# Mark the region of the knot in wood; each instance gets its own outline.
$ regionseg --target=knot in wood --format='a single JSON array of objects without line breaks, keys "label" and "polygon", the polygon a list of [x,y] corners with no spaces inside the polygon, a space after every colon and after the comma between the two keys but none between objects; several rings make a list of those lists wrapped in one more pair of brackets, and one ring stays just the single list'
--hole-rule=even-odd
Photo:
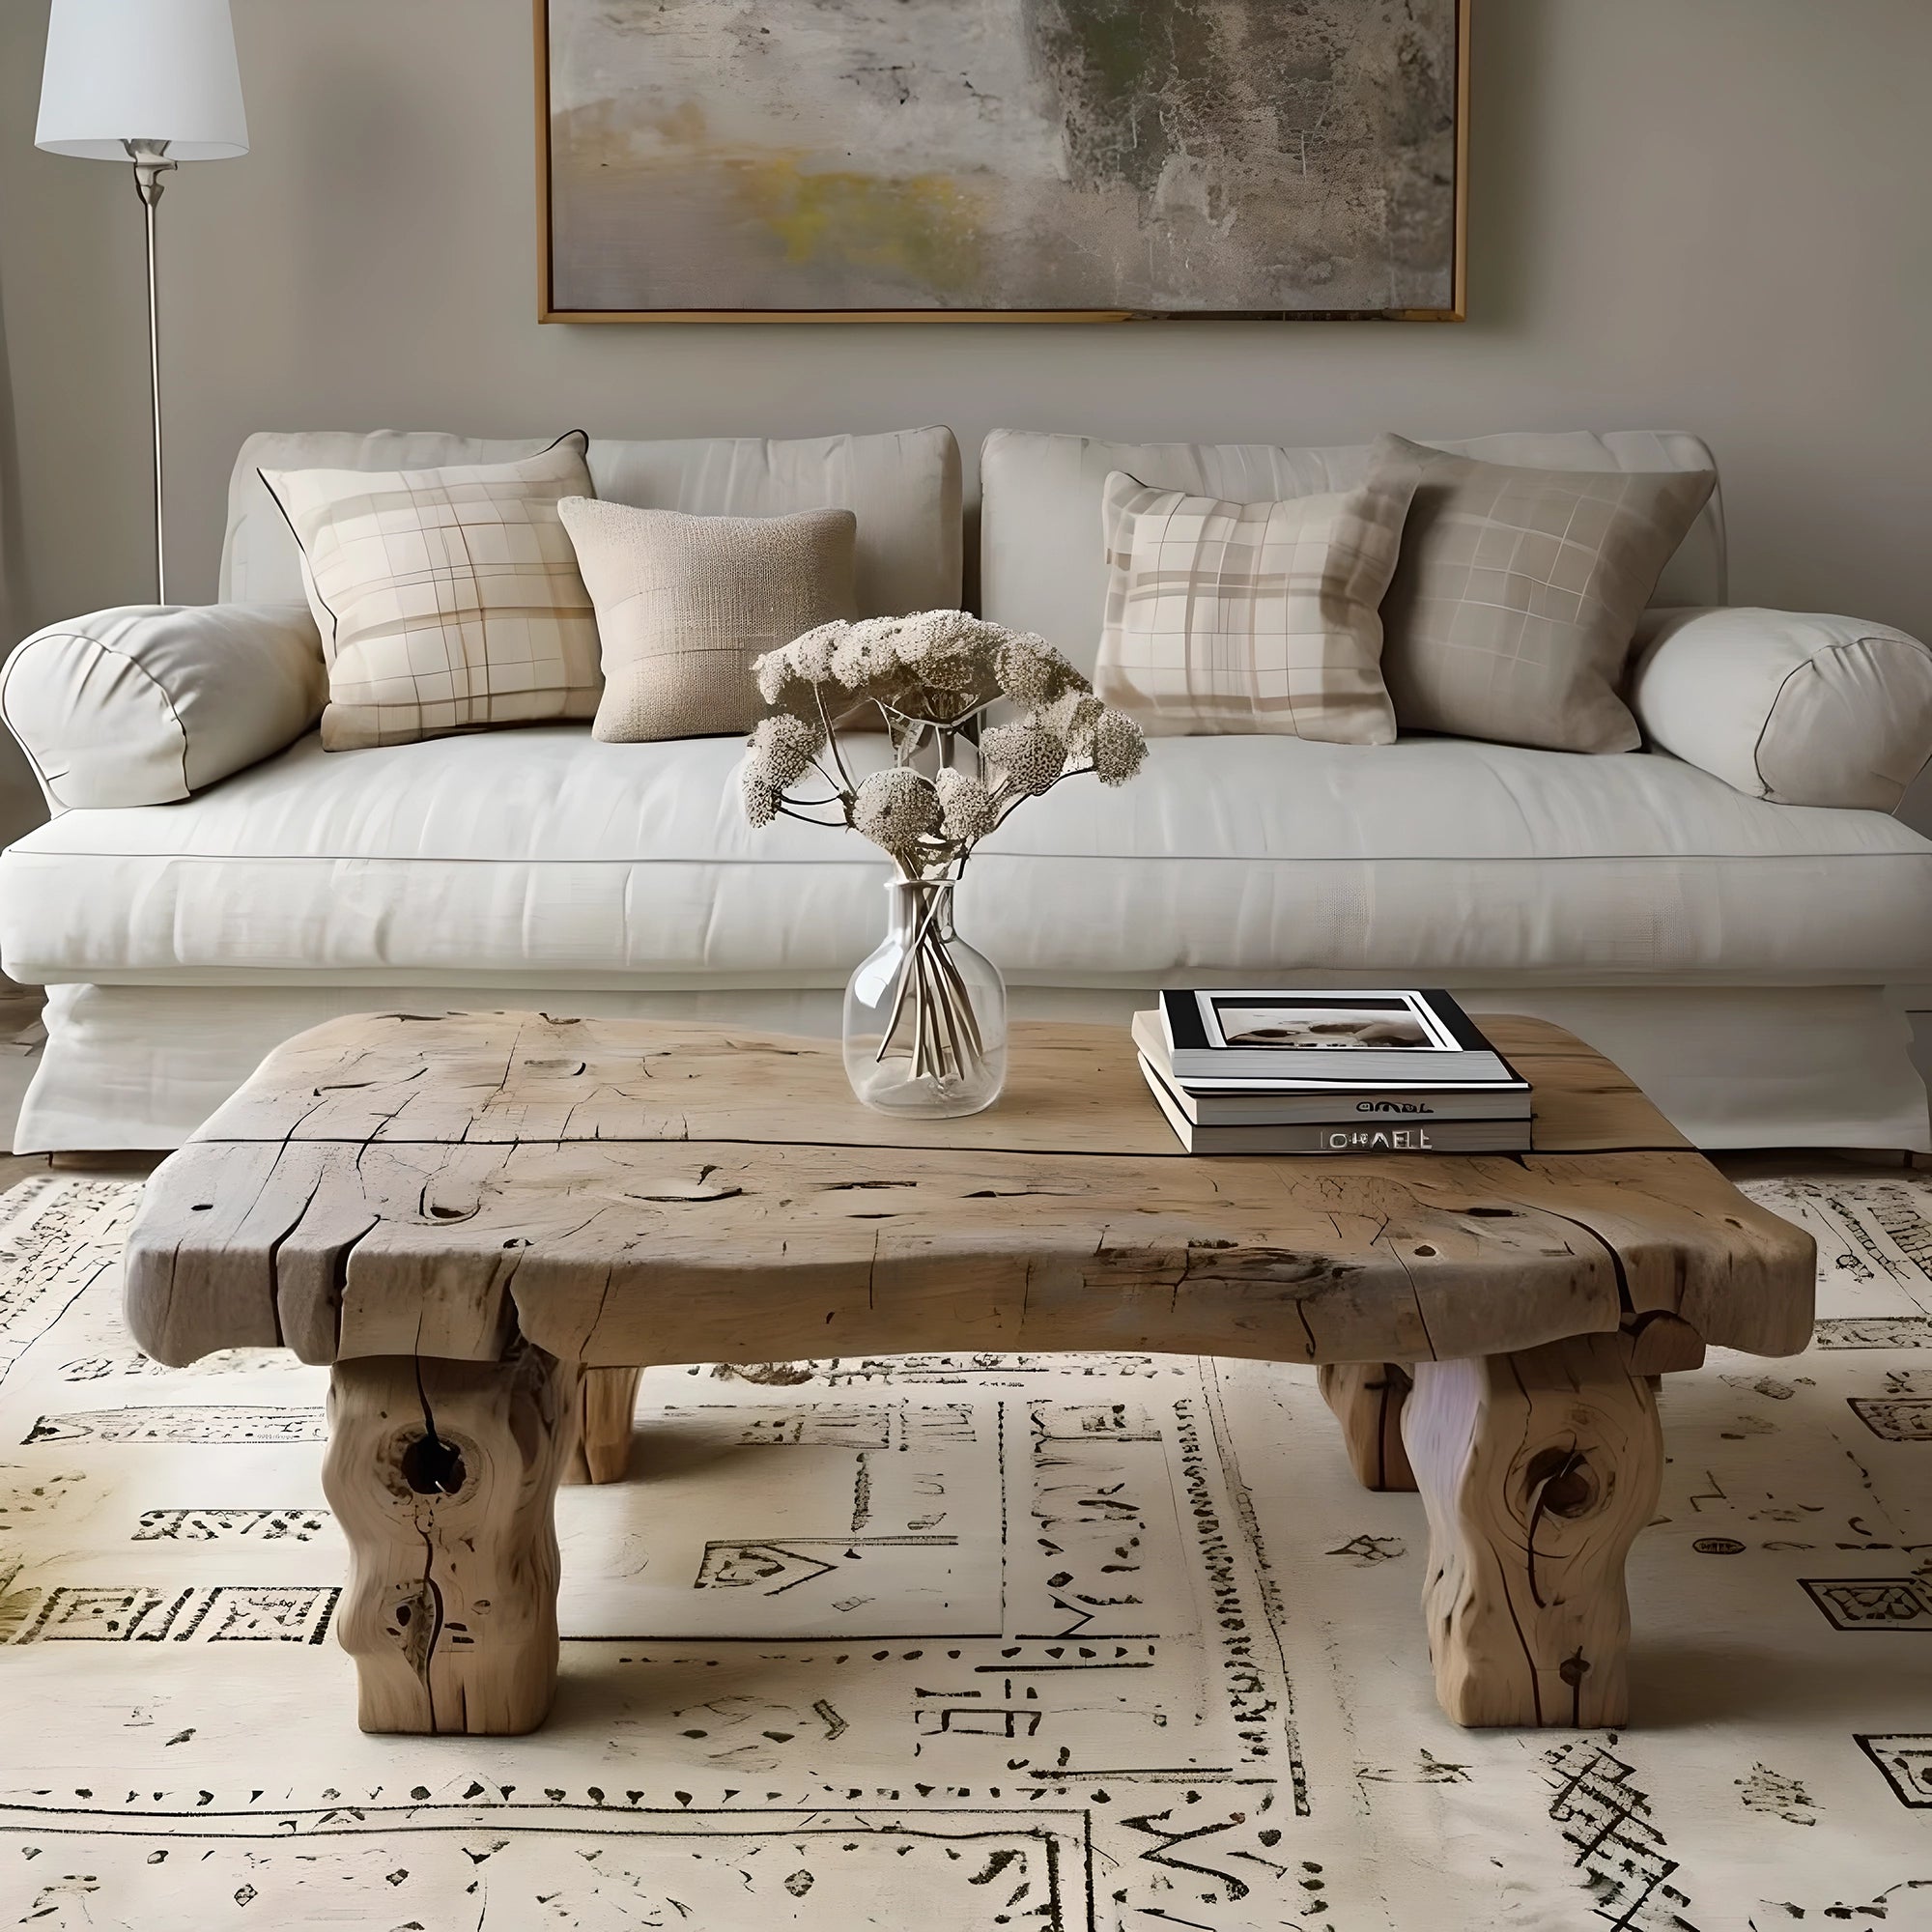
[{"label": "knot in wood", "polygon": [[463,1455],[457,1445],[431,1433],[414,1436],[402,1449],[398,1464],[400,1474],[411,1491],[419,1495],[454,1496],[463,1490],[468,1474]]},{"label": "knot in wood", "polygon": [[1538,1452],[1531,1460],[1524,1475],[1531,1508],[1536,1513],[1574,1520],[1593,1512],[1604,1502],[1605,1484],[1580,1450],[1575,1447],[1550,1447]]}]

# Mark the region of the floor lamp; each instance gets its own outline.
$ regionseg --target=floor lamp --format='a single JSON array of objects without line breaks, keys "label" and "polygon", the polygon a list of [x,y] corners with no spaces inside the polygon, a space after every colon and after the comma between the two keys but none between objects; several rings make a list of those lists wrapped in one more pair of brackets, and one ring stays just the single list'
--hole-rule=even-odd
[{"label": "floor lamp", "polygon": [[55,154],[130,163],[145,217],[154,464],[156,598],[166,603],[161,403],[156,263],[156,216],[165,175],[181,162],[234,157],[248,152],[247,133],[228,0],[52,0],[35,145]]}]

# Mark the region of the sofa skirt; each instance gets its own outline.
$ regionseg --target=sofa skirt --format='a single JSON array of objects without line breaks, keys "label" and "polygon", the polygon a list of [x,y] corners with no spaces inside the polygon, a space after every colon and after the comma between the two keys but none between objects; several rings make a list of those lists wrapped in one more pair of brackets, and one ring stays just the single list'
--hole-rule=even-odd
[{"label": "sofa skirt", "polygon": [[[832,1036],[838,1030],[840,994],[834,988],[708,988],[689,990],[566,990],[507,984],[439,987],[336,983],[278,985],[63,984],[48,988],[47,1041],[19,1116],[14,1151],[167,1150],[178,1146],[246,1079],[270,1048],[305,1028],[350,1012],[531,1008],[560,1013],[672,1018],[768,1031]],[[1622,1067],[1689,1139],[1706,1149],[1805,1147],[1932,1151],[1925,1085],[1913,1065],[1909,1019],[1883,988],[1817,986],[1489,987],[1449,983],[1469,1011],[1516,1011],[1563,1025]],[[1014,986],[1010,993],[1015,1016],[1113,1022],[1122,1026],[1150,997],[1144,990]]]}]

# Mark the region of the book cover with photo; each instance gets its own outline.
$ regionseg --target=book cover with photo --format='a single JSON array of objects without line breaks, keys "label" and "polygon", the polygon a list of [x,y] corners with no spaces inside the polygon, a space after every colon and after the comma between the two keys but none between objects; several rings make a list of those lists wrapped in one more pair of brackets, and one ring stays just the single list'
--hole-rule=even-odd
[{"label": "book cover with photo", "polygon": [[1158,1012],[1151,1009],[1134,1014],[1130,1034],[1139,1056],[1168,1088],[1177,1107],[1198,1125],[1288,1124],[1387,1124],[1455,1121],[1528,1121],[1533,1107],[1528,1082],[1475,1083],[1289,1081],[1238,1078],[1182,1080],[1175,1074]]},{"label": "book cover with photo", "polygon": [[1168,989],[1161,992],[1159,1011],[1168,1070],[1183,1084],[1237,1080],[1314,1089],[1517,1089],[1526,1094],[1527,1087],[1446,991],[1269,991]]}]

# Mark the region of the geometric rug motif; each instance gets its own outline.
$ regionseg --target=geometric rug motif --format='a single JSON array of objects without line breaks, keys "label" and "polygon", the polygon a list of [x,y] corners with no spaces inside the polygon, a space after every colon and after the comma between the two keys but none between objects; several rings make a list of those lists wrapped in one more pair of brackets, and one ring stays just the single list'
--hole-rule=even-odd
[{"label": "geometric rug motif", "polygon": [[1664,1492],[1631,1559],[1635,1727],[1624,1732],[1463,1732],[1435,1707],[1418,1602],[1427,1538],[1417,1498],[1360,1492],[1308,1371],[1179,1357],[941,1355],[648,1371],[630,1482],[560,1492],[562,1671],[555,1714],[528,1739],[378,1739],[355,1729],[353,1671],[333,1639],[345,1550],[319,1489],[324,1375],[274,1351],[234,1351],[180,1372],[146,1363],[120,1325],[118,1259],[138,1185],[43,1177],[0,1199],[0,1704],[10,1719],[0,1787],[0,1921],[45,1928],[628,1927],[1207,1932],[1785,1928],[1818,1923],[1932,1929],[1932,1185],[1825,1175],[1747,1184],[1820,1238],[1818,1346],[1785,1363],[1722,1354],[1666,1385]]}]

